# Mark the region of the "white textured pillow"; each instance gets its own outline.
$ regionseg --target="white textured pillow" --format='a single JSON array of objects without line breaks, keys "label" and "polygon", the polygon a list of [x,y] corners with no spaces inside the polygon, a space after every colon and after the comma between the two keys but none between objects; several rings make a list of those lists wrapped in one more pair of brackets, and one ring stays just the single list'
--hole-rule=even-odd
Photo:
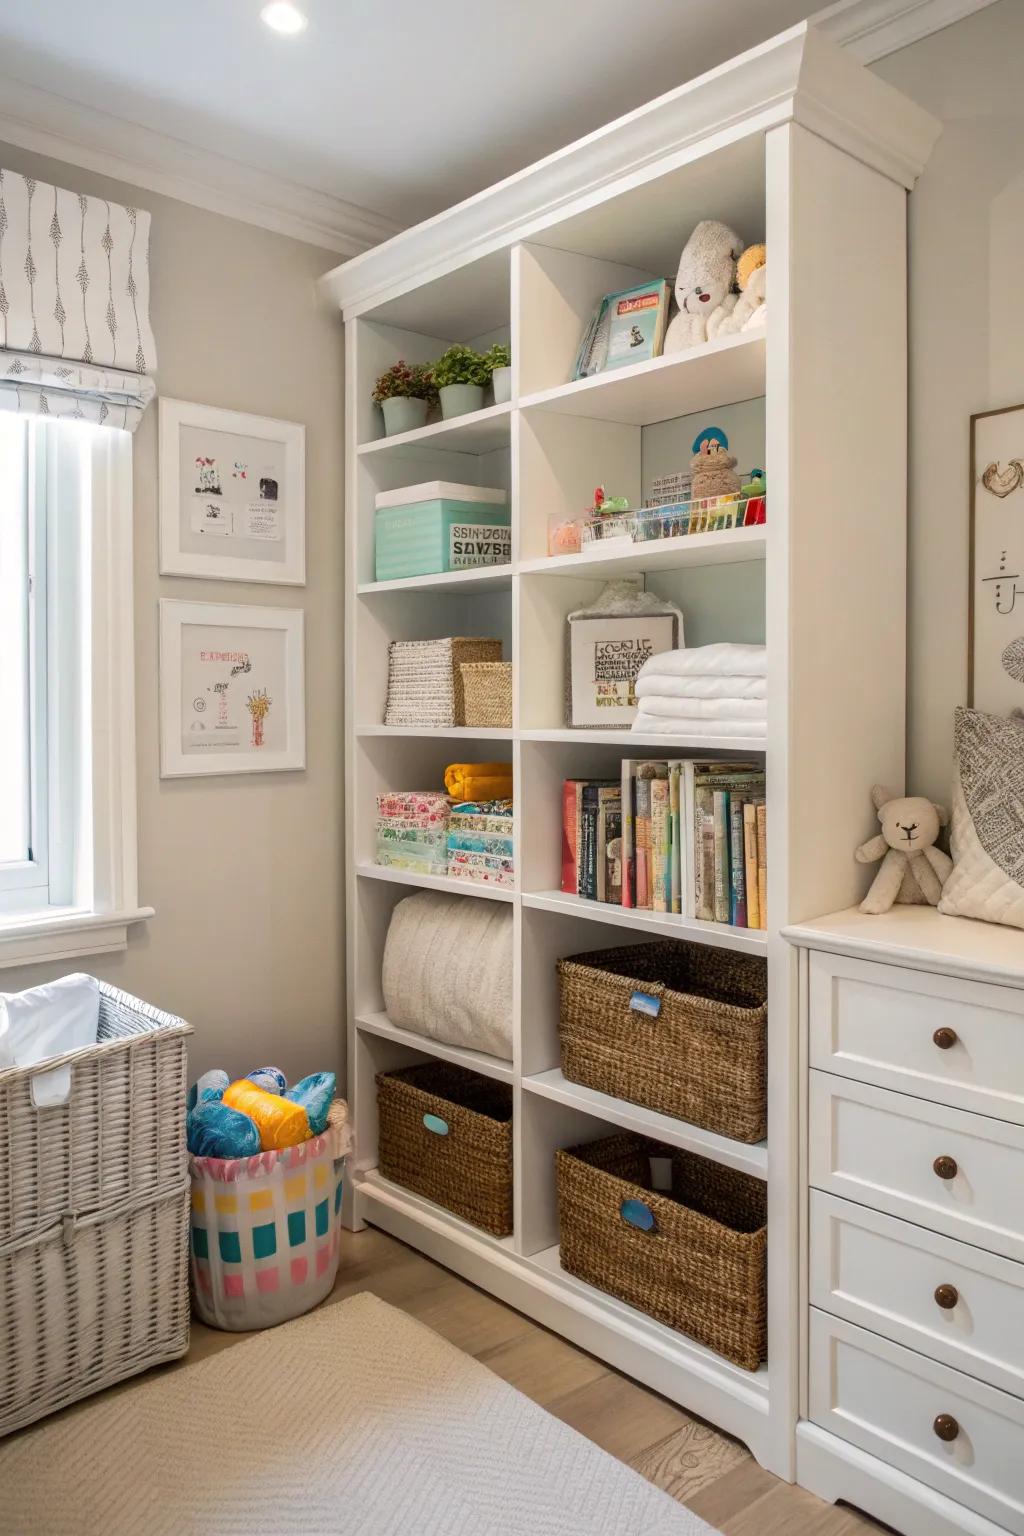
[{"label": "white textured pillow", "polygon": [[382,987],[387,1015],[394,1025],[448,1043],[512,1059],[512,964],[513,916],[511,906],[503,902],[435,892],[420,892],[399,902],[392,916],[383,956]]},{"label": "white textured pillow", "polygon": [[[99,991],[96,979],[84,974],[75,974],[14,994],[0,994],[0,1068],[31,1066],[68,1051],[97,1043],[99,1017]],[[66,1102],[71,1087],[71,1066],[66,1066],[33,1076],[31,1084],[32,1100],[37,1107],[46,1107]]]},{"label": "white textured pillow", "polygon": [[938,911],[1024,928],[1024,727],[1016,721],[961,707],[955,715],[956,776],[952,809],[951,846],[954,868],[943,888]]}]

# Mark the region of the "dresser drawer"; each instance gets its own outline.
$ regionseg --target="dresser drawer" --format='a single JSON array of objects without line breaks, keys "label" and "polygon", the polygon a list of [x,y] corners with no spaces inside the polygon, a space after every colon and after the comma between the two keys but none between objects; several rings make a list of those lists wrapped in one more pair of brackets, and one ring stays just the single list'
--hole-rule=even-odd
[{"label": "dresser drawer", "polygon": [[[809,1416],[813,1422],[1019,1536],[1024,1535],[1024,1402],[915,1352],[812,1308],[809,1335]],[[955,1438],[940,1439],[939,1428]]]},{"label": "dresser drawer", "polygon": [[810,1203],[810,1302],[815,1306],[978,1377],[996,1387],[1024,1398],[1024,1266],[857,1204],[813,1190]]},{"label": "dresser drawer", "polygon": [[810,1074],[808,1178],[811,1186],[904,1218],[1019,1261],[1024,1259],[1024,1127],[956,1110],[814,1070]]},{"label": "dresser drawer", "polygon": [[890,965],[813,952],[809,960],[810,1064],[817,1068],[976,1112],[1024,1123],[1024,991],[941,976]]}]

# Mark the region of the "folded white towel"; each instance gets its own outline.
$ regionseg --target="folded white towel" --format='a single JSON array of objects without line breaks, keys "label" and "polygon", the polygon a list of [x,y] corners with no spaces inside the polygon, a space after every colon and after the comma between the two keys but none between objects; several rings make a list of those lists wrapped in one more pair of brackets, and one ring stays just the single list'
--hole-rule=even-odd
[{"label": "folded white towel", "polygon": [[643,696],[640,707],[644,713],[672,719],[743,720],[766,720],[766,699],[664,697],[656,696]]},{"label": "folded white towel", "polygon": [[642,711],[634,719],[631,729],[634,733],[661,734],[679,737],[724,738],[743,737],[766,737],[767,729],[765,720],[711,720],[703,718],[690,718],[661,716]]},{"label": "folded white towel", "polygon": [[681,701],[702,699],[765,700],[767,692],[767,680],[763,677],[729,677],[693,675],[689,676],[645,675],[639,674],[636,686],[637,697],[645,698],[677,699]]},{"label": "folded white towel", "polygon": [[766,676],[766,648],[762,645],[720,642],[704,646],[658,653],[647,661],[640,670],[638,677],[665,676]]}]

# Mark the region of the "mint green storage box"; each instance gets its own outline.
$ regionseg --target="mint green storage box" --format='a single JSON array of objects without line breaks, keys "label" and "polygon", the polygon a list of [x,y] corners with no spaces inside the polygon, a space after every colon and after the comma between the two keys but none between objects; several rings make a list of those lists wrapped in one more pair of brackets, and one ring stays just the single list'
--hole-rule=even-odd
[{"label": "mint green storage box", "polygon": [[384,581],[510,562],[511,557],[510,518],[506,491],[438,481],[379,493],[375,500],[375,580]]}]

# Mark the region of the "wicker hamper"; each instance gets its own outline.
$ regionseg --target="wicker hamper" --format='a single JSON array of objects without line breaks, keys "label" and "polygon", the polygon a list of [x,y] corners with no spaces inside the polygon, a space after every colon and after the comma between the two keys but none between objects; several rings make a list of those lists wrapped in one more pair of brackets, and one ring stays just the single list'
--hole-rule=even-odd
[{"label": "wicker hamper", "polygon": [[439,1204],[469,1222],[499,1237],[512,1232],[512,1091],[510,1085],[485,1078],[456,1065],[434,1062],[380,1074],[376,1077],[379,1124],[379,1171],[383,1176]]},{"label": "wicker hamper", "polygon": [[[188,1184],[184,1130],[187,1024],[101,982],[98,1043],[31,1066],[0,1071],[0,1420],[1,1435],[150,1366],[185,1354],[189,1337],[187,1250]],[[71,1089],[66,1103],[37,1110],[31,1101],[32,1078],[65,1063],[72,1065]]]},{"label": "wicker hamper", "polygon": [[456,727],[466,724],[461,662],[499,662],[502,654],[502,641],[494,639],[456,637],[422,641],[393,641],[388,647],[388,685],[384,724],[390,727]]},{"label": "wicker hamper", "polygon": [[[570,1273],[680,1331],[746,1369],[755,1370],[766,1357],[766,1186],[754,1177],[681,1150],[664,1147],[629,1134],[620,1134],[556,1154],[561,1266]],[[672,1194],[652,1191],[651,1157],[671,1160]]]},{"label": "wicker hamper", "polygon": [[766,962],[762,959],[704,945],[667,940],[591,953],[558,961],[560,1004],[559,1030],[562,1071],[572,1081],[750,1144],[766,1136]]},{"label": "wicker hamper", "polygon": [[464,662],[460,664],[466,726],[490,728],[512,728],[512,664],[508,662]]}]

